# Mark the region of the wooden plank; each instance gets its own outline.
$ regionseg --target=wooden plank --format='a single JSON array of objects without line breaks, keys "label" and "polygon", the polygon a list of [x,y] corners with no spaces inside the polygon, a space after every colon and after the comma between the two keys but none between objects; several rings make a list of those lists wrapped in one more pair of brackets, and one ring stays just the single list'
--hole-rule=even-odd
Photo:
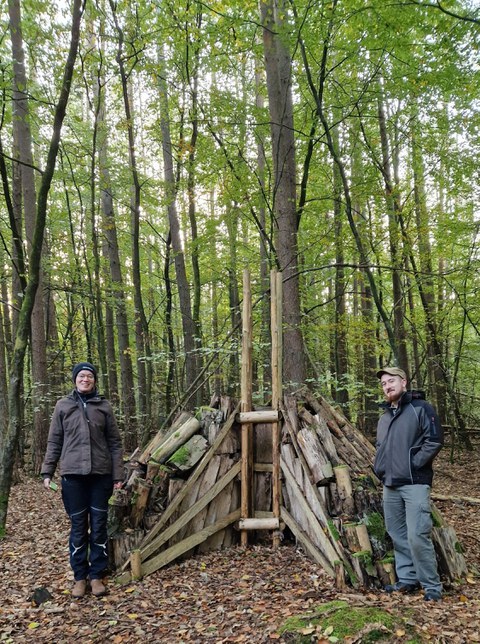
[{"label": "wooden plank", "polygon": [[169,548],[143,564],[142,571],[143,576],[150,574],[170,563],[183,554],[201,543],[209,537],[219,531],[224,529],[236,521],[240,518],[240,510],[236,510],[214,524],[206,527],[198,533],[191,535],[182,541]]},{"label": "wooden plank", "polygon": [[326,517],[322,517],[322,525],[306,500],[294,476],[283,457],[281,457],[281,467],[286,480],[293,492],[291,501],[296,504],[304,516],[312,534],[318,541],[318,546],[322,551],[329,562],[333,570],[335,560],[342,559],[338,545],[334,539]]},{"label": "wooden plank", "polygon": [[286,509],[282,505],[281,510],[281,518],[290,529],[309,555],[311,556],[313,560],[317,562],[330,577],[335,578],[335,569],[331,565],[324,555],[313,543],[304,531],[296,522]]},{"label": "wooden plank", "polygon": [[150,542],[145,546],[140,548],[143,562],[155,552],[175,534],[179,530],[184,526],[228,485],[238,474],[241,468],[241,463],[239,460],[231,469],[227,474],[222,477],[209,491],[184,513],[171,525],[167,528],[154,540]]},{"label": "wooden plank", "polygon": [[[230,512],[231,502],[231,491],[235,481],[232,481],[211,501],[207,508],[204,523],[201,527],[190,531],[193,533],[204,527],[215,524],[220,519],[225,516]],[[205,552],[209,550],[220,549],[224,539],[224,532],[220,531],[199,545],[198,552]],[[235,463],[229,456],[224,454],[219,457],[221,461],[219,466],[218,477],[221,478],[232,468]],[[194,526],[194,520],[190,525]]]},{"label": "wooden plank", "polygon": [[[223,456],[215,455],[210,462],[198,486],[198,494],[194,501],[195,503],[199,499],[203,498],[215,484],[217,480],[221,478],[227,471],[220,472],[220,468]],[[204,528],[208,510],[206,506],[196,514],[185,528],[180,537],[176,539],[179,541],[193,533],[198,532]],[[194,503],[186,505],[187,498],[181,506],[185,513]],[[173,545],[173,542],[168,545]]]},{"label": "wooden plank", "polygon": [[155,537],[162,529],[179,506],[185,497],[195,485],[198,479],[205,469],[218,448],[230,431],[235,422],[235,417],[240,406],[240,402],[234,411],[230,415],[216,439],[195,470],[188,479],[187,483],[181,489],[172,502],[166,509],[155,526],[152,529],[144,538],[141,545],[143,547],[154,539]]},{"label": "wooden plank", "polygon": [[[201,543],[210,536],[232,524],[240,518],[240,510],[238,509],[219,521],[215,524],[204,528],[201,532],[191,535],[182,541],[169,548],[142,565],[142,575],[145,576],[154,572],[163,567]],[[126,584],[132,582],[132,576],[131,571],[127,571],[115,578],[115,582],[119,584]]]}]

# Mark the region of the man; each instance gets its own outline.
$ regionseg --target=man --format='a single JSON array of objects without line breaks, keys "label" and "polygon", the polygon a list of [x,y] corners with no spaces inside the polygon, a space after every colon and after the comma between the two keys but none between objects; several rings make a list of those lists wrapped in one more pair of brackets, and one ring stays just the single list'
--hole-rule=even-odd
[{"label": "man", "polygon": [[383,485],[383,502],[386,528],[393,542],[397,583],[384,587],[387,592],[397,591],[407,593],[414,592],[421,586],[424,590],[424,599],[428,601],[440,601],[442,594],[442,587],[437,568],[436,556],[431,537],[432,526],[430,493],[433,477],[432,461],[443,446],[443,433],[436,411],[419,392],[407,391],[407,377],[405,372],[397,367],[384,367],[377,372],[386,400],[383,404],[384,413],[379,420],[377,428],[376,454],[374,468]]}]

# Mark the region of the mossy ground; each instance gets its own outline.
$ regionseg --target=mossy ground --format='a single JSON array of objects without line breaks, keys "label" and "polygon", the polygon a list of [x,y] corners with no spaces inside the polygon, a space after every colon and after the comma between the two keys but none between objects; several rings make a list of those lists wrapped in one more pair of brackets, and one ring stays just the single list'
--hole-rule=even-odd
[{"label": "mossy ground", "polygon": [[[317,640],[335,643],[347,641],[352,638],[355,642],[360,635],[362,644],[385,643],[393,641],[398,630],[407,631],[406,620],[400,624],[398,618],[387,611],[377,607],[353,606],[344,601],[332,601],[312,609],[309,614],[289,618],[279,632],[287,642],[298,644],[306,644]],[[408,632],[404,633],[402,641],[412,644],[419,642],[412,630],[411,639],[408,638]]]}]

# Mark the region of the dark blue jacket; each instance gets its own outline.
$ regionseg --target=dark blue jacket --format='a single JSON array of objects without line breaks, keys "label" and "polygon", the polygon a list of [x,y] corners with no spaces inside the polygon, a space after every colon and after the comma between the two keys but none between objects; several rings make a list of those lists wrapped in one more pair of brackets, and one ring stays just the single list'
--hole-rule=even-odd
[{"label": "dark blue jacket", "polygon": [[376,453],[374,464],[375,472],[384,485],[390,487],[415,484],[423,484],[432,485],[433,475],[432,463],[434,458],[443,446],[443,431],[437,414],[433,406],[423,399],[421,393],[413,391],[407,391],[402,396],[395,414],[393,408],[387,403],[383,404],[385,411],[379,420],[377,428]]}]

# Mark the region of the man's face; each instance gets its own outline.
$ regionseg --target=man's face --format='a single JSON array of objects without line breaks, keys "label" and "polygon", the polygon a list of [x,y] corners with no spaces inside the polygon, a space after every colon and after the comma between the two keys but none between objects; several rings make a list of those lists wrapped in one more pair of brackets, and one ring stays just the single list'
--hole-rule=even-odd
[{"label": "man's face", "polygon": [[383,374],[380,381],[386,400],[390,403],[395,403],[399,400],[402,395],[406,390],[406,380],[397,375]]}]

